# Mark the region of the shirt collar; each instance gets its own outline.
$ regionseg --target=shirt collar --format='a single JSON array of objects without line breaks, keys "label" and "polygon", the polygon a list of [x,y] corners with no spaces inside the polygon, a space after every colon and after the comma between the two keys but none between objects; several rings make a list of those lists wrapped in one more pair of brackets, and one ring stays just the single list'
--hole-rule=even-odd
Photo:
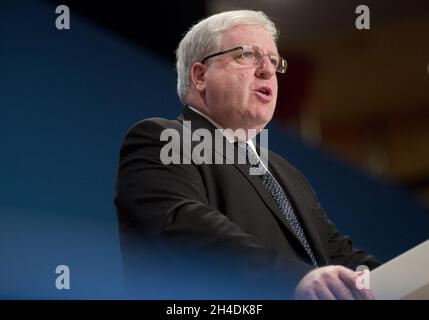
[{"label": "shirt collar", "polygon": [[[223,129],[219,124],[210,117],[204,113],[200,110],[196,109],[196,108],[189,105],[187,105],[188,108],[200,115],[206,119],[214,126],[218,129]],[[234,143],[235,142],[235,138],[226,130],[223,130],[221,131],[224,136],[230,143]],[[252,139],[247,140],[247,144],[251,147],[254,152],[256,152],[256,148],[254,143]]]}]

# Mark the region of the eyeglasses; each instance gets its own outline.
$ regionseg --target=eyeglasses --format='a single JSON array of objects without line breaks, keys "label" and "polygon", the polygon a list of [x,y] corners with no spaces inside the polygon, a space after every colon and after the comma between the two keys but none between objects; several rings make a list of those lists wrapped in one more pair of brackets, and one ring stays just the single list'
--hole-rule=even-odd
[{"label": "eyeglasses", "polygon": [[246,65],[250,65],[254,66],[260,64],[265,56],[268,56],[270,62],[274,67],[277,72],[281,73],[285,73],[287,68],[287,61],[278,55],[270,53],[266,53],[258,47],[253,45],[244,45],[223,51],[218,52],[205,57],[200,63],[205,63],[209,59],[213,57],[229,53],[236,51],[241,51],[239,56],[236,58],[238,62]]}]

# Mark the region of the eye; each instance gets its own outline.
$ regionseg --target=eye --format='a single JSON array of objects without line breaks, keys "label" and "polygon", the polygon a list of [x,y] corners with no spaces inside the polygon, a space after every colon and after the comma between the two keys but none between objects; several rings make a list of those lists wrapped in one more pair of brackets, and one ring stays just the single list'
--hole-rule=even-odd
[{"label": "eye", "polygon": [[250,60],[255,58],[255,53],[252,51],[246,50],[248,51],[243,51],[242,56],[244,59],[248,59]]},{"label": "eye", "polygon": [[271,62],[273,66],[277,67],[279,63],[279,58],[276,56],[269,56],[270,62]]}]

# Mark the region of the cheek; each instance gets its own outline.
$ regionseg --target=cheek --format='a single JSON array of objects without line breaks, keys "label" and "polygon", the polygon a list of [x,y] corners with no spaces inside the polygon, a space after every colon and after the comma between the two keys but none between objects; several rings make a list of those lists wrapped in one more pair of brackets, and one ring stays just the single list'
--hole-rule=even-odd
[{"label": "cheek", "polygon": [[274,90],[273,88],[273,97],[275,102],[276,102],[278,94],[278,90],[277,86]]},{"label": "cheek", "polygon": [[230,86],[227,79],[228,79],[226,75],[221,75],[217,74],[216,76],[212,76],[206,83],[206,96],[210,103],[218,104],[223,100],[229,95]]},{"label": "cheek", "polygon": [[273,95],[273,99],[275,103],[274,104],[276,103],[278,92],[278,83],[276,79],[274,82],[273,80],[272,86],[271,84]]},{"label": "cheek", "polygon": [[241,100],[245,100],[247,101],[249,94],[246,84],[243,78],[243,80],[239,82],[238,86],[238,90],[239,94],[237,95]]},{"label": "cheek", "polygon": [[245,71],[238,73],[236,80],[235,78],[236,85],[235,83],[235,86],[239,93],[240,99],[244,99],[246,100],[248,99],[250,94],[249,90],[250,84],[251,79],[249,74]]},{"label": "cheek", "polygon": [[223,89],[224,89],[228,99],[237,103],[243,100],[246,100],[248,95],[248,76],[244,73],[238,73],[235,76],[227,75],[224,76],[229,78],[227,81],[224,81],[224,85]]}]

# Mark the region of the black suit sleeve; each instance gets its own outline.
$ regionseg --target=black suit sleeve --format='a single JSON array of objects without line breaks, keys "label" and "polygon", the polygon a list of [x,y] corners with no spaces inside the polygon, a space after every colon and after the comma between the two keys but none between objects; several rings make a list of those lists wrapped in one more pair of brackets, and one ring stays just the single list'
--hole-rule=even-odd
[{"label": "black suit sleeve", "polygon": [[160,120],[149,119],[141,122],[129,131],[122,145],[117,179],[115,203],[118,213],[121,231],[121,243],[125,265],[129,263],[139,249],[126,253],[134,246],[139,243],[142,236],[167,239],[177,247],[191,248],[195,252],[216,254],[221,252],[223,257],[234,258],[236,268],[242,267],[249,270],[254,266],[259,271],[263,269],[268,275],[274,272],[285,277],[292,287],[312,268],[303,262],[291,259],[261,245],[257,239],[244,231],[236,224],[230,221],[227,216],[209,205],[202,177],[197,166],[189,164],[176,164],[164,165],[160,160],[160,150],[166,142],[160,141],[160,133],[167,125]]}]

